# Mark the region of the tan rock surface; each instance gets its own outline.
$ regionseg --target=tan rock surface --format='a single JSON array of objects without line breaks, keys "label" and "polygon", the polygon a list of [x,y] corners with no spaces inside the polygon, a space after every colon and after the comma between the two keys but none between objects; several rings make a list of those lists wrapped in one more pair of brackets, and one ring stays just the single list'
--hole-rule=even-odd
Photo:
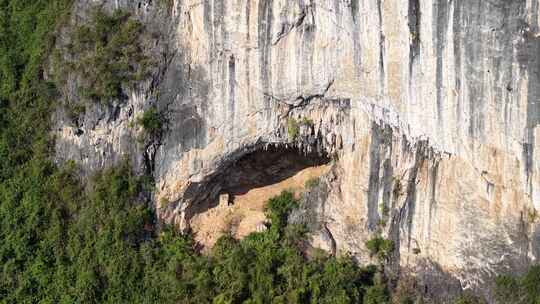
[{"label": "tan rock surface", "polygon": [[298,196],[303,190],[307,182],[312,179],[316,179],[328,172],[330,168],[327,164],[322,166],[310,167],[300,171],[291,177],[277,183],[258,188],[250,189],[243,194],[235,195],[231,198],[231,205],[227,206],[218,205],[194,216],[191,220],[191,226],[196,240],[203,245],[205,249],[211,248],[220,236],[228,233],[238,239],[242,239],[252,232],[258,232],[266,221],[264,211],[266,203],[269,199],[280,194],[283,191],[292,191]]},{"label": "tan rock surface", "polygon": [[[270,149],[300,148],[304,152],[323,151],[336,159],[332,169],[335,176],[323,201],[315,210],[339,252],[350,252],[361,261],[369,261],[364,242],[377,232],[397,242],[393,268],[406,267],[426,277],[435,270],[445,273],[439,280],[454,280],[463,288],[481,286],[497,271],[520,271],[540,258],[540,224],[527,214],[540,210],[540,133],[540,78],[539,4],[537,0],[512,1],[504,0],[431,1],[371,0],[264,0],[206,1],[175,1],[167,23],[171,30],[166,40],[170,53],[157,87],[160,92],[157,103],[168,115],[169,125],[160,143],[149,150],[157,185],[156,201],[160,217],[185,229],[197,217],[196,206],[216,197],[227,184],[226,176],[240,158]],[[84,135],[78,136],[60,122],[57,148],[60,159],[73,158],[85,166],[97,168],[117,160],[130,149],[129,109],[139,112],[148,95],[134,92],[115,120],[102,119],[96,124],[83,126]],[[127,0],[101,1],[108,7],[129,6],[139,18],[161,27],[150,0],[138,7]],[[296,137],[289,134],[288,121],[308,119],[313,124],[300,126]],[[248,224],[250,232],[261,217]],[[161,199],[172,203],[159,207]]]}]

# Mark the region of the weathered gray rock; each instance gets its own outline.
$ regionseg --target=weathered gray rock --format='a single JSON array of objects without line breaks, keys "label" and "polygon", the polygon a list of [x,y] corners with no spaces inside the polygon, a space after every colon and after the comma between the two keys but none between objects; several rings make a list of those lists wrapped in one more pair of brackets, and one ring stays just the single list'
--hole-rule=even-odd
[{"label": "weathered gray rock", "polygon": [[[125,97],[120,100],[111,100],[96,102],[83,99],[76,83],[81,80],[76,73],[69,72],[67,76],[67,85],[61,89],[64,101],[64,107],[60,107],[54,116],[57,155],[60,160],[70,159],[79,163],[85,174],[113,165],[126,159],[130,160],[139,172],[150,169],[157,144],[156,140],[150,141],[140,141],[143,129],[136,122],[145,110],[158,104],[157,86],[163,81],[163,76],[175,51],[169,48],[171,25],[168,14],[150,1],[103,1],[81,0],[75,1],[70,22],[60,33],[57,49],[63,50],[70,41],[74,27],[90,22],[92,12],[96,9],[101,9],[106,12],[122,9],[126,10],[145,25],[145,34],[142,42],[147,54],[155,64],[150,70],[150,76],[132,88],[125,90]],[[75,119],[71,118],[67,110],[71,105],[86,105],[85,114]],[[51,73],[66,73],[70,70],[56,71],[52,69]]]},{"label": "weathered gray rock", "polygon": [[[278,150],[291,145],[306,153],[325,154],[335,158],[333,186],[328,188],[319,232],[334,240],[337,252],[350,252],[362,262],[370,261],[364,243],[374,233],[381,233],[395,241],[394,268],[410,269],[428,281],[431,269],[437,269],[465,289],[483,287],[496,272],[519,271],[540,258],[540,226],[535,215],[540,209],[540,39],[539,0],[431,0],[304,0],[175,1],[167,16],[151,1],[100,1],[109,6],[129,7],[142,21],[166,33],[158,44],[167,60],[159,60],[154,81],[131,93],[128,102],[114,109],[96,109],[88,113],[79,133],[60,118],[57,145],[58,159],[75,159],[90,171],[115,162],[125,153],[140,159],[145,149],[135,148],[134,133],[127,125],[154,100],[168,116],[168,126],[150,159],[157,186],[156,203],[163,198],[174,203],[165,207],[157,206],[161,218],[185,228],[190,225],[186,210],[220,193],[226,173],[242,157],[271,146]],[[313,123],[301,123],[296,136],[291,136],[288,123],[293,118],[300,123],[305,117]],[[84,10],[92,1],[80,1],[75,9]]]}]

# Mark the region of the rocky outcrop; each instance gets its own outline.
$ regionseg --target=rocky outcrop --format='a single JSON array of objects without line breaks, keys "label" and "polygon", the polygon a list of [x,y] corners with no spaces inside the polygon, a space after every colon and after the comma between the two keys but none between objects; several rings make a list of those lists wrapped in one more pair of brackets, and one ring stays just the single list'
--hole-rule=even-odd
[{"label": "rocky outcrop", "polygon": [[[102,3],[108,8],[123,7],[163,35],[153,47],[163,51],[152,80],[129,94],[129,99],[112,110],[99,107],[86,113],[82,124],[75,128],[58,117],[57,150],[58,159],[74,159],[90,171],[117,161],[121,155],[147,159],[156,182],[156,206],[161,219],[188,228],[187,209],[219,195],[226,179],[225,172],[244,156],[268,149],[297,149],[301,155],[313,153],[334,159],[332,182],[314,210],[321,210],[316,241],[339,253],[350,252],[362,262],[370,260],[364,244],[373,234],[381,234],[395,241],[392,269],[398,274],[400,269],[409,269],[431,282],[435,272],[464,289],[484,287],[495,272],[520,271],[540,258],[540,226],[536,214],[540,211],[539,134],[540,109],[538,0],[450,1],[387,0],[223,1],[174,1],[167,12],[151,1],[80,1],[75,9],[83,11],[91,4]],[[167,128],[158,142],[139,148],[128,123],[153,103],[167,116]]]},{"label": "rocky outcrop", "polygon": [[[129,13],[131,17],[144,25],[144,32],[141,36],[141,44],[152,64],[148,72],[149,76],[132,87],[126,87],[121,97],[116,100],[107,100],[93,101],[85,98],[77,84],[83,81],[77,70],[73,71],[66,67],[68,60],[59,60],[57,64],[52,64],[48,74],[65,77],[66,85],[61,87],[62,102],[53,118],[56,141],[56,153],[59,160],[73,160],[77,162],[85,175],[128,159],[132,162],[137,172],[152,171],[153,157],[160,140],[156,138],[141,140],[144,131],[136,121],[147,109],[158,106],[167,108],[168,102],[159,102],[159,92],[158,87],[164,80],[164,74],[176,51],[170,47],[172,26],[167,12],[152,1],[103,1],[81,0],[74,2],[71,19],[65,27],[60,31],[56,49],[66,57],[73,60],[66,50],[72,46],[77,27],[92,22],[93,13],[98,10],[110,13],[119,10],[123,10]],[[73,108],[86,108],[82,114],[73,115]]]}]

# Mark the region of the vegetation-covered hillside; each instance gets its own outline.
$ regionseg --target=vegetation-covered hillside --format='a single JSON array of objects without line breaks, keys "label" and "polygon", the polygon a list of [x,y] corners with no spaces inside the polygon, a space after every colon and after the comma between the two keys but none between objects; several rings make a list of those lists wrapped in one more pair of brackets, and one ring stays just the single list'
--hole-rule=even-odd
[{"label": "vegetation-covered hillside", "polygon": [[[55,85],[44,78],[44,62],[54,44],[54,32],[69,16],[71,0],[0,0],[0,303],[386,303],[390,301],[390,294],[380,268],[374,266],[360,267],[347,257],[332,257],[320,252],[307,259],[301,251],[304,227],[287,225],[287,216],[296,203],[291,193],[286,192],[268,202],[267,215],[272,225],[265,232],[253,234],[241,241],[223,237],[208,255],[201,255],[191,238],[168,228],[157,230],[145,177],[134,176],[128,163],[96,175],[90,186],[81,185],[77,175],[77,168],[72,164],[64,164],[59,167],[51,161],[50,113],[58,103]],[[540,269],[534,268],[522,279],[502,276],[497,282],[500,287],[497,296],[505,303],[540,303]],[[399,303],[413,303],[414,297],[394,296]],[[459,303],[473,303],[473,298],[461,298]]]}]

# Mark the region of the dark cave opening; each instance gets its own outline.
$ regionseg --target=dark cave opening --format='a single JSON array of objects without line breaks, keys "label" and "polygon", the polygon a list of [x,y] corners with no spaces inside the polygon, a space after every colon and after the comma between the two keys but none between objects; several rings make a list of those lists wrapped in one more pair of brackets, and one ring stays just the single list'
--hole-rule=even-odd
[{"label": "dark cave opening", "polygon": [[331,160],[329,156],[316,153],[305,153],[294,147],[283,145],[271,145],[257,148],[240,156],[233,160],[220,166],[216,173],[205,181],[197,184],[188,194],[194,198],[193,202],[186,210],[186,219],[189,223],[192,217],[205,212],[218,206],[221,195],[226,194],[229,202],[232,206],[236,198],[244,195],[254,189],[262,189],[278,184],[286,184],[287,180],[308,169],[312,168],[316,169],[329,164]]},{"label": "dark cave opening", "polygon": [[225,171],[223,176],[222,185],[222,192],[228,193],[234,195],[242,194],[253,188],[258,188],[277,183],[291,177],[300,171],[309,167],[321,166],[330,162],[328,157],[314,153],[310,154],[304,154],[294,148],[273,147],[265,150],[257,150],[242,157]]}]

